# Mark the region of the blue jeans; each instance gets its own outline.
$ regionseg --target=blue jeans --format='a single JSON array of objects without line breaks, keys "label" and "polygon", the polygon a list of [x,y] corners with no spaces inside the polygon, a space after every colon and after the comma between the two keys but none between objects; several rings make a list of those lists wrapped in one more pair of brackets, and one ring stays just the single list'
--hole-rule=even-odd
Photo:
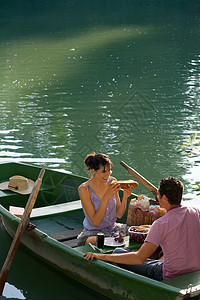
[{"label": "blue jeans", "polygon": [[[138,274],[154,279],[158,281],[162,281],[163,279],[163,262],[162,260],[150,259],[148,258],[143,264],[139,265],[118,264],[116,265],[120,266],[120,267]],[[130,250],[128,250],[121,248],[117,248],[112,252],[115,253],[119,253],[117,254],[130,252]]]}]

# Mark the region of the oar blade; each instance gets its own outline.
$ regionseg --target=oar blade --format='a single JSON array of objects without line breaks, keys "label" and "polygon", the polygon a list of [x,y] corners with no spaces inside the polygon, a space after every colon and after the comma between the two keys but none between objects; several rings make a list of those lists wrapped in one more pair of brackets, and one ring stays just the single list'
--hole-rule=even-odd
[{"label": "oar blade", "polygon": [[127,165],[127,164],[122,161],[121,160],[120,164],[136,179],[142,184],[150,191],[155,195],[153,196],[157,196],[157,188],[146,179],[142,176],[136,171],[132,168]]}]

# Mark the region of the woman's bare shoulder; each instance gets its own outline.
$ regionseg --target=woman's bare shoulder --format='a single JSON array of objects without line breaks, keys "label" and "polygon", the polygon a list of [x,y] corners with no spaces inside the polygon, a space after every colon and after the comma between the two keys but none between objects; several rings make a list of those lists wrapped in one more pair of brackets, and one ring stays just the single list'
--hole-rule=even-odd
[{"label": "woman's bare shoulder", "polygon": [[87,189],[88,185],[88,184],[90,180],[89,180],[85,182],[84,182],[78,187],[78,191],[84,191],[82,192],[87,191],[88,191],[88,187]]}]

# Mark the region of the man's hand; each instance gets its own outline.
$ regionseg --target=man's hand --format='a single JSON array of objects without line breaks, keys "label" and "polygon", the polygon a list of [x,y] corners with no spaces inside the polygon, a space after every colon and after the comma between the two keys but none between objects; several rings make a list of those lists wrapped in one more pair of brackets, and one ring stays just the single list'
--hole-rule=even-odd
[{"label": "man's hand", "polygon": [[94,258],[98,259],[98,256],[101,256],[102,254],[87,252],[89,253],[85,253],[84,256],[86,260],[93,260]]}]

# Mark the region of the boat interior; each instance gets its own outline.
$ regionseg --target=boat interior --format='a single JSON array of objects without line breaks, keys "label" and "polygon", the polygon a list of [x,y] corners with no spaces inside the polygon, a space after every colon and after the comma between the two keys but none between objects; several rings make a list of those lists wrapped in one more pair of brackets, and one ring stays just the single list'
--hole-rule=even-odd
[{"label": "boat interior", "polygon": [[[77,247],[77,236],[82,231],[84,215],[78,193],[78,186],[83,182],[87,180],[87,178],[52,170],[47,169],[43,178],[42,184],[30,217],[30,223],[34,226],[28,226],[26,230],[29,230],[36,227],[37,229],[42,231],[51,237],[71,247]],[[0,174],[0,182],[4,182],[14,175],[20,175],[31,179],[35,181],[41,169],[37,167],[24,164],[12,163],[5,164],[5,172]],[[0,203],[9,211],[11,207],[18,207],[25,208],[29,195],[21,195],[8,190],[4,191],[0,190]],[[127,210],[124,217],[117,222],[126,223]],[[121,191],[119,196],[122,196]],[[130,197],[129,202],[132,197]]]}]

